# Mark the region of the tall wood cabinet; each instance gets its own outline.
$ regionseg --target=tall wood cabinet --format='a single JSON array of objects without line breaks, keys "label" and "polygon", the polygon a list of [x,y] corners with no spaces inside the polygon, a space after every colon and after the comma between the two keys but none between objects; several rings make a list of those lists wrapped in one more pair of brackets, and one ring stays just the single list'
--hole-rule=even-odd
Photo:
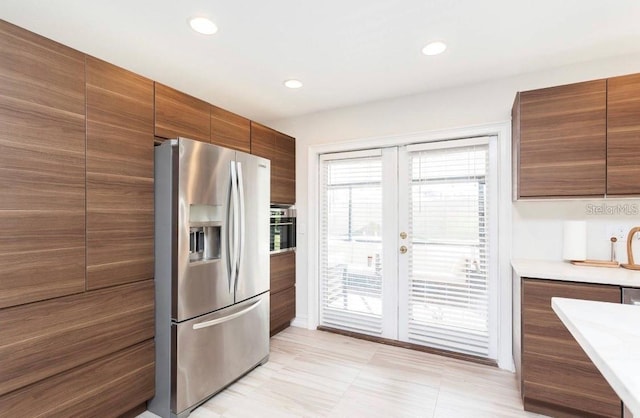
[{"label": "tall wood cabinet", "polygon": [[289,136],[257,123],[251,121],[251,153],[271,160],[271,202],[274,204],[284,204],[291,205],[295,204],[295,139]]},{"label": "tall wood cabinet", "polygon": [[621,401],[552,309],[551,304],[551,297],[559,297],[621,303],[621,289],[617,286],[574,283],[522,278],[522,369],[521,373],[523,402],[526,410],[556,417],[583,417],[588,416],[621,417]]},{"label": "tall wood cabinet", "polygon": [[84,55],[80,53],[4,22],[0,21],[0,264],[0,308],[81,292],[85,290],[85,110]]},{"label": "tall wood cabinet", "polygon": [[0,20],[0,271],[0,417],[31,416],[117,416],[140,406],[154,394],[154,300],[153,271],[148,252],[153,246],[153,171],[153,91],[151,82]]},{"label": "tall wood cabinet", "polygon": [[640,183],[636,180],[640,173],[640,91],[640,74],[630,75],[517,93],[512,112],[513,165],[514,175],[514,198],[579,197],[591,197],[640,195]]},{"label": "tall wood cabinet", "polygon": [[87,162],[87,290],[140,280],[153,279],[154,261],[153,241],[154,237],[154,192],[153,149],[154,143],[153,82],[140,76],[91,57],[87,57]]}]

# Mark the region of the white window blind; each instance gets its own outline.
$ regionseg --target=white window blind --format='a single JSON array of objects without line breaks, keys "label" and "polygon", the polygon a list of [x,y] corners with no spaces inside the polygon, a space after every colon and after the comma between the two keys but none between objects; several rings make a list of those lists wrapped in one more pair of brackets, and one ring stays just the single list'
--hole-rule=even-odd
[{"label": "white window blind", "polygon": [[380,153],[359,152],[335,159],[327,157],[321,159],[321,208],[320,282],[321,286],[320,325],[374,335],[380,335],[382,331],[382,188],[382,162]]},{"label": "white window blind", "polygon": [[487,183],[489,148],[485,143],[477,145],[451,148],[416,150],[409,149],[409,215],[408,308],[407,341],[448,350],[486,357],[489,352],[489,292],[488,285],[489,255],[488,194],[494,192]]}]

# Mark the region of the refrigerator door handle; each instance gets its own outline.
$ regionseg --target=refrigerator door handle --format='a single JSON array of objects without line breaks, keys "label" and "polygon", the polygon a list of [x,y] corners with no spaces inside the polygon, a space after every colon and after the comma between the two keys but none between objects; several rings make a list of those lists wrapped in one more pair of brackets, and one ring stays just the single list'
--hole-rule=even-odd
[{"label": "refrigerator door handle", "polygon": [[209,327],[223,323],[232,320],[245,314],[253,310],[259,306],[263,299],[258,300],[248,307],[242,310],[224,317],[219,318],[204,322],[195,324],[191,327],[195,330]]},{"label": "refrigerator door handle", "polygon": [[227,268],[229,287],[229,292],[232,292],[234,288],[236,270],[235,265],[235,221],[235,190],[236,184],[235,177],[236,179],[235,162],[231,160],[230,165],[230,186],[228,198],[227,225],[227,233],[226,237],[227,243]]},{"label": "refrigerator door handle", "polygon": [[240,216],[239,218],[240,210],[240,200],[238,188],[239,163],[232,161],[232,183],[233,215],[233,259],[230,267],[232,271],[232,286],[231,288],[234,293],[237,286],[238,270],[238,266],[240,254]]},{"label": "refrigerator door handle", "polygon": [[236,269],[236,281],[234,289],[237,292],[240,266],[244,251],[245,239],[245,205],[243,181],[242,166],[240,162],[237,162],[236,165],[238,186],[237,191],[239,198],[239,212],[238,221],[239,227],[237,260]]}]

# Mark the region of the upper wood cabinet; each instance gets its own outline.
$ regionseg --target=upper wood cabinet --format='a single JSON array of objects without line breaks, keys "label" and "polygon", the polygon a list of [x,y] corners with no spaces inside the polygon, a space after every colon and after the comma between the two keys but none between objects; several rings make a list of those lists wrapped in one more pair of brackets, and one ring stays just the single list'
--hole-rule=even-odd
[{"label": "upper wood cabinet", "polygon": [[525,410],[552,416],[573,417],[595,416],[608,417],[621,417],[621,401],[607,382],[552,309],[551,304],[551,297],[561,297],[618,303],[622,300],[620,288],[616,286],[563,282],[522,278],[522,374],[523,400]]},{"label": "upper wood cabinet", "polygon": [[513,108],[513,126],[514,170],[516,170],[517,197],[533,197],[604,196],[606,189],[607,139],[607,83],[605,79],[518,93]]},{"label": "upper wood cabinet", "polygon": [[211,143],[249,153],[251,150],[251,124],[250,120],[221,108],[211,105]]},{"label": "upper wood cabinet", "polygon": [[170,138],[183,137],[210,143],[210,105],[203,101],[171,88],[156,82],[155,85],[155,135],[164,138]]},{"label": "upper wood cabinet", "polygon": [[251,153],[271,160],[271,203],[278,204],[295,204],[295,139],[272,129],[251,121]]},{"label": "upper wood cabinet", "polygon": [[0,308],[85,291],[85,57],[81,53],[0,20],[0,143],[0,280]]},{"label": "upper wood cabinet", "polygon": [[154,97],[153,82],[145,78],[92,57],[87,57],[87,154],[86,158],[87,182],[87,290],[140,280],[153,278],[154,260],[154,199],[153,195]]},{"label": "upper wood cabinet", "polygon": [[640,74],[611,78],[607,80],[607,193],[613,195],[640,194]]}]

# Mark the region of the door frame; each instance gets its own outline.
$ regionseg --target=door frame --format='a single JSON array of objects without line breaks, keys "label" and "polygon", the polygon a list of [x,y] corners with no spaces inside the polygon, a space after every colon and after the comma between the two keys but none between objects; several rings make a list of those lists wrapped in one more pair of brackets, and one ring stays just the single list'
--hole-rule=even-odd
[{"label": "door frame", "polygon": [[512,270],[510,266],[512,234],[512,213],[511,130],[510,121],[503,122],[465,127],[370,138],[364,138],[342,142],[314,145],[308,147],[308,199],[307,203],[308,221],[307,299],[308,307],[306,325],[307,329],[317,329],[319,319],[318,292],[319,280],[318,274],[319,256],[319,213],[317,204],[320,198],[319,181],[320,154],[334,152],[355,151],[365,149],[398,146],[414,143],[429,142],[483,136],[496,136],[498,148],[497,158],[498,170],[498,284],[499,288],[497,306],[498,313],[497,360],[499,368],[515,371],[512,352]]}]

